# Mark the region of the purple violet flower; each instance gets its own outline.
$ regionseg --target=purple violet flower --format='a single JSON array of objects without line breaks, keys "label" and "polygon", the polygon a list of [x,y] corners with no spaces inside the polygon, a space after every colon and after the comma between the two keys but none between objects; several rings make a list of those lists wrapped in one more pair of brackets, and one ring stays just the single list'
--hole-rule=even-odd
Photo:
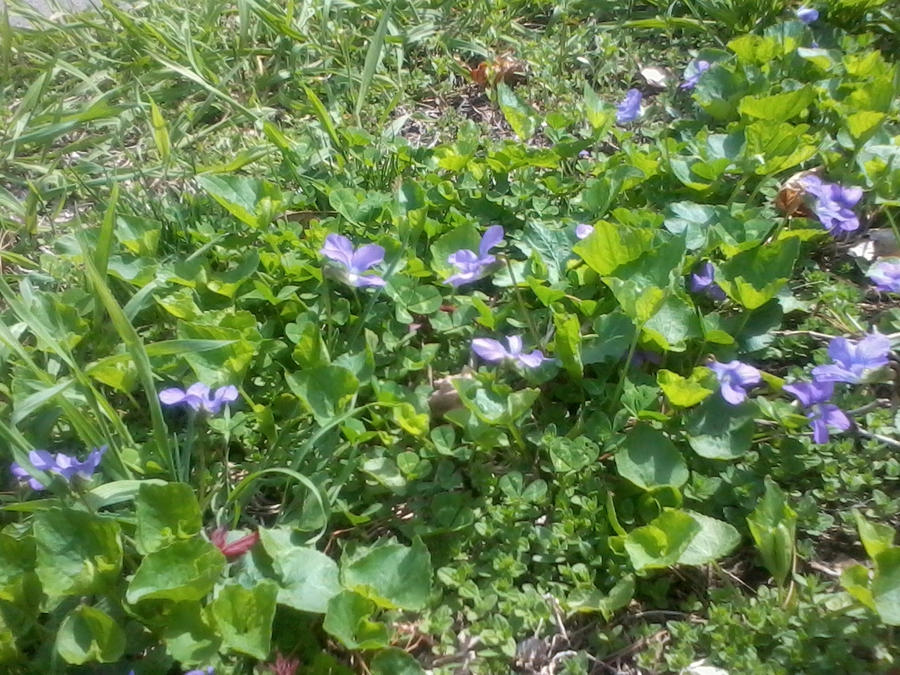
[{"label": "purple violet flower", "polygon": [[684,80],[680,87],[681,89],[688,90],[693,90],[699,80],[701,75],[708,70],[711,66],[710,62],[703,60],[695,60],[690,63],[685,70],[684,75]]},{"label": "purple violet flower", "polygon": [[[87,481],[91,479],[108,447],[102,446],[91,451],[83,462],[74,457],[59,452],[55,456],[45,450],[34,450],[29,453],[29,462],[34,469],[59,475],[69,482],[75,477]],[[26,481],[33,490],[44,490],[47,486],[31,476],[19,463],[13,462],[10,467],[11,472],[19,481]]]},{"label": "purple violet flower", "polygon": [[868,371],[875,370],[888,364],[888,358],[891,351],[891,342],[886,336],[874,333],[856,342],[840,337],[832,339],[828,348],[828,353],[834,363],[826,365],[815,366],[812,370],[813,378],[818,382],[845,382],[853,384],[860,383],[864,378]]},{"label": "purple violet flower", "polygon": [[882,292],[900,293],[900,260],[880,260],[871,266],[866,274],[872,281],[875,285],[876,289]]},{"label": "purple violet flower", "polygon": [[168,388],[159,392],[159,401],[167,406],[185,405],[196,412],[202,410],[213,415],[218,414],[223,406],[238,399],[238,389],[232,385],[217,388],[210,396],[211,390],[207,385],[198,382],[192,385],[186,390],[175,388]]},{"label": "purple violet flower", "polygon": [[690,275],[690,290],[695,293],[704,294],[716,301],[722,301],[727,297],[719,285],[715,283],[714,278],[715,271],[713,265],[707,261],[696,267],[694,272]]},{"label": "purple violet flower", "polygon": [[803,6],[796,10],[796,17],[805,24],[813,23],[819,19],[819,13],[816,9]]},{"label": "purple violet flower", "polygon": [[582,240],[586,238],[591,235],[594,231],[594,227],[592,225],[581,223],[576,226],[575,230],[575,234],[578,239]]},{"label": "purple violet flower", "polygon": [[834,382],[801,382],[784,386],[783,390],[794,396],[807,411],[806,415],[813,430],[813,441],[819,445],[829,441],[829,427],[844,431],[850,428],[851,423],[846,414],[835,405],[828,402],[834,391]]},{"label": "purple violet flower", "polygon": [[485,361],[496,363],[509,360],[528,368],[535,368],[541,365],[547,359],[540,350],[534,350],[526,354],[522,352],[523,342],[521,336],[510,336],[506,338],[508,349],[499,341],[487,338],[477,338],[472,341],[472,350]]},{"label": "purple violet flower", "polygon": [[858,187],[846,187],[836,184],[825,182],[815,175],[806,177],[803,181],[803,188],[814,197],[813,210],[824,227],[833,235],[856,231],[859,227],[859,220],[853,209],[862,197],[863,191]]},{"label": "purple violet flower", "polygon": [[658,366],[662,364],[662,355],[659,354],[650,350],[636,349],[632,355],[631,366],[636,368],[646,364],[650,364]]},{"label": "purple violet flower", "polygon": [[346,237],[338,234],[329,234],[326,238],[324,246],[320,249],[320,253],[331,261],[338,264],[327,267],[327,271],[337,279],[352,287],[382,287],[386,285],[386,281],[376,274],[365,274],[368,270],[384,261],[385,249],[379,245],[369,244],[354,249],[352,242]]},{"label": "purple violet flower", "polygon": [[720,389],[722,396],[726,402],[732,405],[737,405],[745,401],[747,397],[747,389],[761,383],[761,373],[754,367],[734,360],[727,363],[713,362],[707,365],[715,374],[720,384]]},{"label": "purple violet flower", "polygon": [[214,667],[210,666],[202,669],[197,669],[186,671],[184,675],[214,675],[215,672]]},{"label": "purple violet flower", "polygon": [[626,94],[624,99],[617,107],[616,122],[621,125],[632,122],[640,117],[642,96],[641,92],[636,89],[630,89]]},{"label": "purple violet flower", "polygon": [[488,228],[485,232],[480,242],[478,253],[468,249],[461,249],[448,256],[448,262],[457,268],[457,272],[446,280],[447,284],[456,287],[479,280],[488,274],[496,261],[496,257],[488,252],[503,241],[504,231],[502,226],[496,225]]}]

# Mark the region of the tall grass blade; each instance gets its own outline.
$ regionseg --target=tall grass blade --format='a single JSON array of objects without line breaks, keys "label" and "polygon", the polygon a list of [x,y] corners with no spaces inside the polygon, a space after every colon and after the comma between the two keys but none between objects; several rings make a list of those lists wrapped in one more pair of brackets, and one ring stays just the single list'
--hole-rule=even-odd
[{"label": "tall grass blade", "polygon": [[358,126],[362,126],[360,114],[368,90],[374,77],[377,66],[380,60],[388,24],[393,4],[391,2],[383,12],[373,37],[368,48],[361,77],[360,86],[355,105],[354,113]]},{"label": "tall grass blade", "polygon": [[342,146],[341,140],[328,112],[324,105],[317,95],[309,88],[304,85],[303,89],[312,105],[317,116],[324,128],[336,150],[340,150]]},{"label": "tall grass blade", "polygon": [[95,292],[104,306],[116,330],[132,357],[145,393],[150,413],[154,440],[160,457],[173,478],[176,476],[174,459],[168,441],[168,435],[157,394],[149,358],[140,337],[117,302],[103,277],[101,277],[90,256],[85,255],[85,270]]},{"label": "tall grass blade", "polygon": [[[171,152],[171,146],[170,137],[165,120],[159,108],[152,98],[150,98],[151,125],[154,142],[161,161],[163,165],[168,165]],[[97,269],[102,273],[104,271]]]}]

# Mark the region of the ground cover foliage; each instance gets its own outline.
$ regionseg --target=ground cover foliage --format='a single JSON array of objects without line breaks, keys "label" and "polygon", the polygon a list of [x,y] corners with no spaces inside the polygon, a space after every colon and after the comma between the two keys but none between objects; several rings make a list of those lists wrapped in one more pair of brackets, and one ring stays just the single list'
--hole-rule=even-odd
[{"label": "ground cover foliage", "polygon": [[896,8],[877,0],[829,0],[800,12],[780,0],[663,2],[383,2],[162,1],[47,20],[12,2],[30,30],[0,20],[0,265],[0,437],[5,483],[0,498],[0,664],[10,673],[263,673],[877,673],[898,668],[894,628],[900,621],[897,368],[893,350],[900,337],[900,201]]}]

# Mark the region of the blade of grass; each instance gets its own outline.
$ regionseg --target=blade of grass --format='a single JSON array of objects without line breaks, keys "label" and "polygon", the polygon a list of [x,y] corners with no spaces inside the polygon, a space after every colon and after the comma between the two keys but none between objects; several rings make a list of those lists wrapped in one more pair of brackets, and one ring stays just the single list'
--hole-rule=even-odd
[{"label": "blade of grass", "polygon": [[356,101],[354,112],[357,125],[362,126],[360,114],[368,90],[374,77],[376,69],[380,59],[393,3],[387,6],[383,12],[367,51],[360,82],[360,86]]},{"label": "blade of grass", "polygon": [[306,95],[312,105],[317,117],[323,126],[331,141],[335,149],[339,151],[342,149],[342,144],[335,126],[327,110],[322,102],[316,94],[308,87],[304,85],[303,88]]},{"label": "blade of grass", "polygon": [[[150,413],[153,436],[158,454],[172,477],[176,476],[174,459],[168,440],[168,435],[157,394],[149,358],[140,337],[117,302],[103,277],[101,277],[92,260],[85,252],[85,270],[94,292],[98,295],[117,332],[131,355],[137,369],[139,378],[144,388]],[[81,247],[86,248],[84,240]]]},{"label": "blade of grass", "polygon": [[[170,138],[165,120],[159,108],[151,97],[149,100],[151,114],[150,118],[153,138],[163,166],[167,166],[169,162],[171,150],[171,145]],[[105,272],[98,268],[98,271]]]}]

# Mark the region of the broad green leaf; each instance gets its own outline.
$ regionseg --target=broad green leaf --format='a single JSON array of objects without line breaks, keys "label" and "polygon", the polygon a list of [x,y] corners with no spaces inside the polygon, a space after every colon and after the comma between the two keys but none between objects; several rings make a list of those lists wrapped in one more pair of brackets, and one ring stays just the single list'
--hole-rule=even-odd
[{"label": "broad green leaf", "polygon": [[346,411],[359,387],[358,379],[347,368],[331,365],[313,368],[294,373],[286,373],[286,380],[289,387],[320,424],[324,424]]},{"label": "broad green leaf", "polygon": [[570,236],[566,231],[559,229],[550,229],[536,221],[529,221],[521,238],[514,245],[528,255],[537,254],[547,271],[547,280],[553,285],[565,276],[568,263],[571,258],[570,247],[571,247]]},{"label": "broad green leaf", "polygon": [[403,213],[406,213],[427,207],[425,191],[417,181],[410,178],[405,178],[400,185],[396,194],[396,199]]},{"label": "broad green leaf", "polygon": [[783,491],[767,476],[765,482],[765,492],[754,510],[746,519],[752,536],[764,563],[778,585],[782,585],[790,572],[793,564],[797,515],[787,503]]},{"label": "broad green leaf", "polygon": [[[670,294],[659,304],[643,325],[642,335],[649,342],[658,346],[661,350],[681,352],[687,348],[688,340],[700,337],[702,332],[697,317],[697,313],[693,306],[678,295]],[[647,293],[652,296],[652,292],[657,289],[652,289]]]},{"label": "broad green leaf", "polygon": [[600,363],[620,360],[626,354],[633,339],[635,330],[633,322],[620,311],[617,310],[611,313],[600,316],[594,323],[593,327],[596,337],[590,336],[583,338],[582,349],[582,360],[584,364]]},{"label": "broad green leaf", "polygon": [[142,600],[199,601],[207,596],[220,576],[226,561],[224,555],[212,544],[198,537],[193,539],[177,541],[166,547],[148,554],[142,561],[128,585],[126,598],[129,603],[134,604]]},{"label": "broad green leaf", "polygon": [[739,106],[740,114],[750,117],[777,122],[785,122],[795,117],[805,110],[816,97],[813,87],[806,86],[795,90],[767,96],[748,96],[742,99]]},{"label": "broad green leaf", "polygon": [[35,541],[33,537],[15,538],[7,534],[0,532],[0,601],[5,601],[18,605],[24,609],[26,605],[33,604],[35,617],[37,615],[40,590],[38,579],[35,572],[36,558]]},{"label": "broad green leaf", "polygon": [[846,119],[847,127],[852,137],[857,140],[861,140],[870,135],[877,129],[885,117],[885,113],[865,110],[850,114]]},{"label": "broad green leaf", "polygon": [[795,238],[789,238],[757,247],[747,251],[741,252],[719,266],[720,274],[716,279],[727,295],[747,309],[753,310],[760,307],[773,298],[789,279],[799,252],[799,241]]},{"label": "broad green leaf", "polygon": [[90,662],[111,663],[118,661],[124,652],[126,640],[125,634],[119,624],[103,611],[92,606],[80,605],[68,614],[59,628],[56,638],[56,650],[67,663],[78,665]]},{"label": "broad green leaf", "polygon": [[700,107],[709,115],[720,122],[737,118],[737,109],[741,98],[749,92],[749,86],[746,77],[724,66],[719,65],[706,72],[697,84],[694,90],[694,98]]},{"label": "broad green leaf", "polygon": [[671,233],[684,236],[687,249],[693,251],[704,248],[709,240],[709,228],[719,221],[727,212],[724,208],[684,201],[667,204],[667,216],[663,226]]},{"label": "broad green leaf", "polygon": [[566,603],[571,610],[579,612],[600,612],[606,621],[610,620],[616,611],[626,606],[632,600],[635,589],[635,579],[633,574],[624,574],[609,591],[605,594],[596,589],[588,591],[576,590],[569,597]]},{"label": "broad green leaf", "polygon": [[[185,352],[182,356],[192,368],[197,380],[207,383],[212,386],[222,381],[224,374],[231,374],[232,379],[239,380],[247,370],[258,351],[258,344],[261,338],[256,328],[256,319],[248,312],[237,312],[233,314],[213,314],[208,312],[197,322],[179,322],[177,330],[179,339],[184,340],[221,341],[221,348]],[[252,322],[252,326],[247,326],[247,321]]]},{"label": "broad green leaf", "polygon": [[616,277],[602,277],[604,281],[613,293],[620,306],[621,310],[633,321],[638,325],[642,326],[653,317],[663,306],[667,298],[667,293],[665,289],[653,286],[646,286],[632,279],[624,279]]},{"label": "broad green leaf", "polygon": [[256,229],[266,226],[281,210],[281,194],[278,187],[264,180],[234,175],[198,175],[196,179],[202,189],[203,189],[231,214],[250,227]]},{"label": "broad green leaf", "polygon": [[587,264],[601,275],[611,275],[620,267],[639,258],[650,246],[653,236],[652,231],[630,228],[604,221],[599,221],[594,226],[594,232],[573,247],[573,252],[582,257]]},{"label": "broad green leaf", "polygon": [[591,440],[584,436],[580,436],[574,439],[563,437],[551,437],[543,441],[546,445],[555,471],[559,473],[565,473],[582,470],[595,462],[599,456],[600,450],[599,446]]},{"label": "broad green leaf", "polygon": [[678,510],[666,510],[649,524],[629,532],[625,539],[624,546],[633,567],[637,571],[666,568],[677,563],[701,528],[697,521],[686,512]]},{"label": "broad green leaf", "polygon": [[796,50],[797,55],[815,65],[815,67],[824,72],[831,70],[835,64],[835,60],[833,59],[830,50],[819,48],[811,48],[801,47]]},{"label": "broad green leaf", "polygon": [[425,675],[425,671],[414,657],[405,651],[396,647],[392,647],[378,652],[370,664],[372,675]]},{"label": "broad green leaf", "polygon": [[747,402],[737,406],[732,406],[723,400],[719,392],[705,400],[685,417],[685,429],[687,433],[687,439],[693,450],[702,457],[710,459],[730,460],[741,456],[750,449],[755,431],[754,416],[756,409],[752,403]]},{"label": "broad green leaf", "polygon": [[341,563],[341,580],[344,587],[370,599],[382,607],[415,610],[425,607],[431,588],[431,561],[429,552],[420,539],[415,538],[411,547],[389,542],[362,548]]},{"label": "broad green leaf", "polygon": [[323,625],[325,631],[340,641],[346,648],[354,650],[381,649],[389,644],[389,636],[387,628],[384,624],[372,621],[372,615],[376,609],[375,603],[365,597],[353,592],[344,590],[329,601]]},{"label": "broad green leaf", "polygon": [[615,117],[614,110],[586,83],[584,87],[583,96],[584,100],[585,112],[588,122],[595,131],[604,129],[613,123]]},{"label": "broad green leaf", "polygon": [[329,365],[330,359],[327,348],[322,338],[322,329],[318,322],[311,320],[306,316],[297,317],[296,323],[290,323],[285,326],[285,336],[296,345],[292,353],[292,358],[302,368],[312,368]]},{"label": "broad green leaf", "polygon": [[581,359],[581,340],[580,323],[577,317],[571,314],[554,314],[553,318],[556,329],[555,344],[555,352],[561,361],[564,367],[571,377],[581,379],[583,372],[583,367]]},{"label": "broad green leaf", "polygon": [[276,583],[269,581],[263,581],[250,588],[234,584],[228,584],[221,588],[210,606],[211,613],[215,620],[218,631],[222,638],[223,647],[259,659],[265,659],[269,656],[272,625],[275,614],[278,589]]},{"label": "broad green leaf", "polygon": [[685,378],[675,372],[663,369],[658,372],[657,381],[666,396],[673,405],[684,407],[690,407],[700,403],[714,391],[704,386],[704,381],[708,380],[710,372],[706,367],[695,367],[689,377]]},{"label": "broad green leaf", "polygon": [[749,34],[731,40],[727,45],[728,49],[734,52],[740,60],[750,64],[763,65],[770,63],[780,54],[781,50],[776,40],[772,37]]},{"label": "broad green leaf", "polygon": [[279,586],[277,598],[278,603],[301,611],[322,613],[326,611],[329,600],[341,591],[337,563],[326,555],[312,548],[295,545],[290,538],[291,532],[286,528],[261,528],[260,535],[262,546],[271,559]]},{"label": "broad green leaf", "polygon": [[778,173],[803,163],[815,155],[818,149],[814,138],[804,133],[810,128],[806,125],[792,125],[786,122],[776,122],[761,120],[747,126],[744,131],[746,142],[744,157],[747,164],[757,175],[766,176]]},{"label": "broad green leaf", "polygon": [[840,580],[841,584],[848,593],[866,607],[875,612],[877,612],[870,586],[871,586],[870,572],[866,567],[856,564],[845,568],[841,574]]},{"label": "broad green leaf", "polygon": [[900,625],[900,547],[892,547],[882,551],[874,557],[875,571],[871,584],[871,591],[875,609],[884,623],[891,626]]},{"label": "broad green leaf", "polygon": [[135,503],[135,513],[136,521],[135,542],[139,552],[143,555],[164,547],[180,539],[189,539],[198,533],[202,526],[200,509],[192,487],[183,483],[173,483],[158,485],[145,483],[141,485]]},{"label": "broad green leaf", "polygon": [[223,272],[211,274],[206,287],[212,292],[233,300],[239,288],[246,281],[256,272],[260,261],[259,255],[256,250],[250,249],[236,266]]},{"label": "broad green leaf", "polygon": [[500,81],[496,88],[498,102],[501,110],[508,123],[520,140],[525,141],[529,140],[536,132],[540,121],[537,112],[529,105],[523,101],[504,83]]},{"label": "broad green leaf", "polygon": [[616,468],[620,475],[636,485],[646,490],[667,486],[679,488],[688,480],[689,474],[684,458],[671,441],[660,431],[646,425],[639,425],[628,433],[622,448],[615,455]]},{"label": "broad green leaf", "polygon": [[699,525],[699,529],[691,539],[687,547],[678,558],[678,564],[695,565],[701,565],[718,560],[729,554],[740,544],[741,539],[740,532],[730,524],[692,511],[685,511]]},{"label": "broad green leaf", "polygon": [[540,394],[540,390],[532,388],[510,391],[508,387],[501,385],[494,385],[493,389],[488,389],[477,381],[465,378],[455,378],[451,381],[464,406],[476,416],[482,422],[489,425],[507,425],[515,422],[530,411],[532,405]]},{"label": "broad green leaf", "polygon": [[165,615],[162,630],[162,637],[168,654],[185,666],[200,666],[210,662],[217,654],[222,641],[218,629],[211,624],[210,612],[204,610],[199,601],[177,603],[170,608]]},{"label": "broad green leaf", "polygon": [[16,638],[16,631],[15,620],[6,618],[1,610],[0,612],[0,665],[8,665],[17,663],[23,661],[24,658],[19,649]]},{"label": "broad green leaf", "polygon": [[395,304],[397,320],[402,323],[412,323],[412,315],[431,315],[438,311],[443,301],[442,293],[435,287],[428,285],[417,285],[415,281],[394,274],[385,290],[387,294]]},{"label": "broad green leaf", "polygon": [[881,552],[892,547],[895,535],[895,530],[891,526],[883,524],[870,522],[858,511],[854,511],[854,515],[856,522],[860,538],[868,556],[873,559]]},{"label": "broad green leaf", "polygon": [[118,581],[121,572],[123,552],[118,523],[114,520],[75,510],[55,508],[35,514],[33,527],[37,554],[36,571],[45,593],[52,599],[69,595],[87,595],[104,592]]}]

